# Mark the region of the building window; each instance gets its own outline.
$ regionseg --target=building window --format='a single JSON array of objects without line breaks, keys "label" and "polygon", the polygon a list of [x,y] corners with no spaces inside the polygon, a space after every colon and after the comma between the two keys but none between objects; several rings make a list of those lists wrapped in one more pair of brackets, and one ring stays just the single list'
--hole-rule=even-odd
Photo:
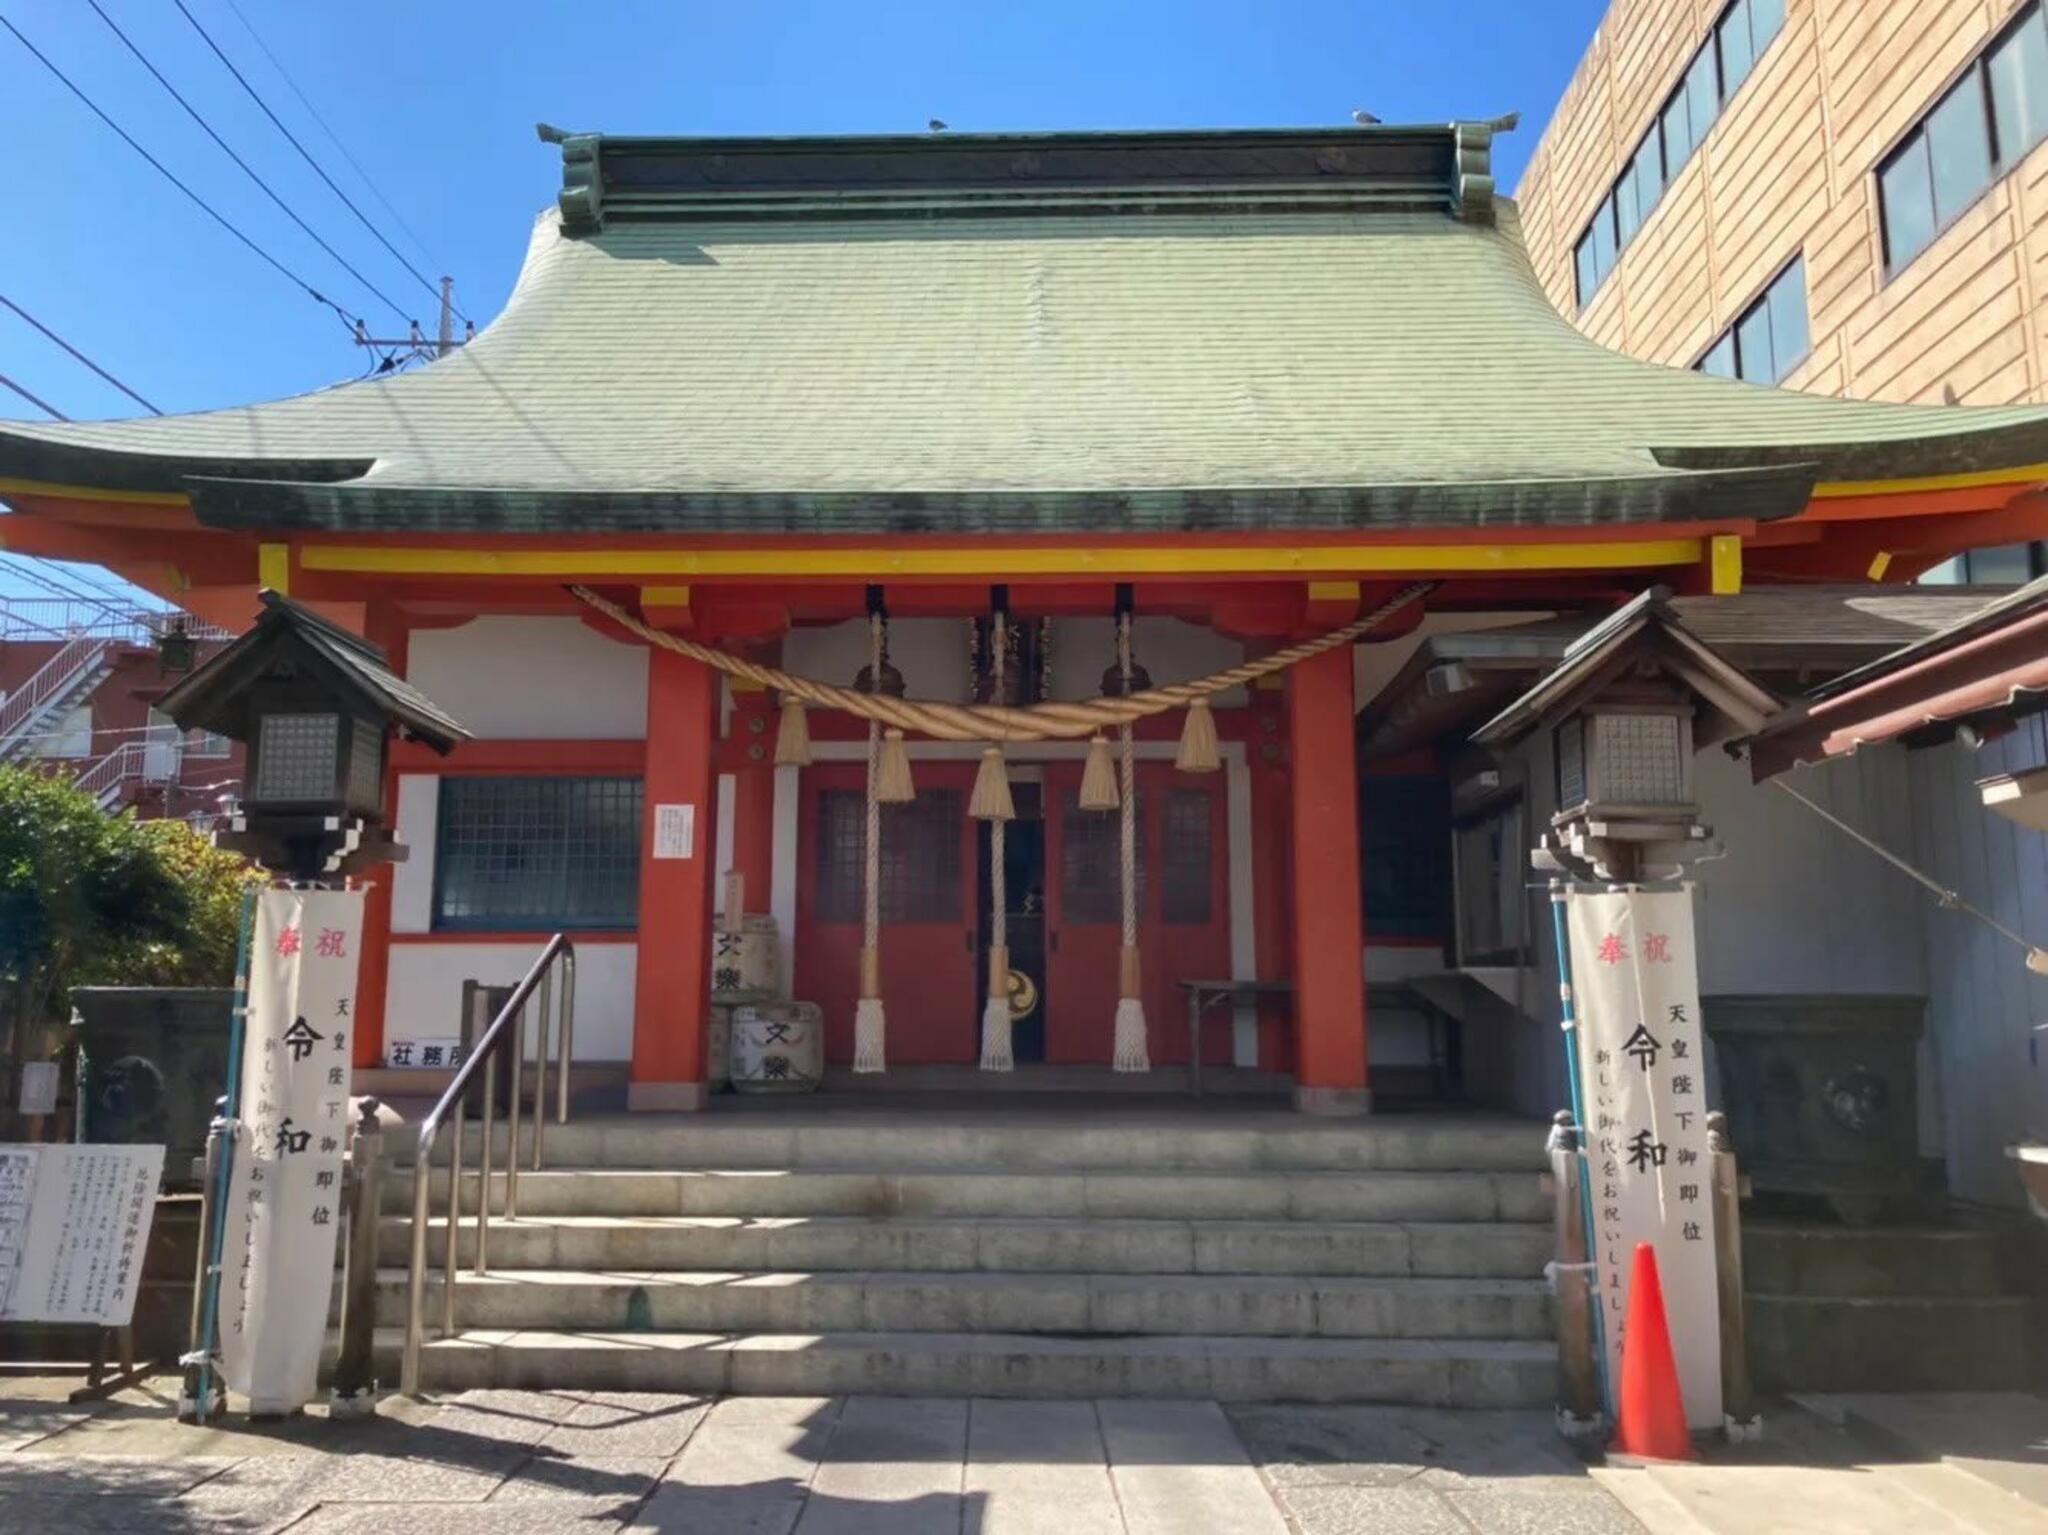
[{"label": "building window", "polygon": [[1694,365],[1699,372],[1765,384],[1780,383],[1809,353],[1809,335],[1803,257],[1795,257]]},{"label": "building window", "polygon": [[1528,854],[1523,800],[1518,793],[1502,797],[1455,822],[1453,834],[1458,963],[1464,965],[1521,964],[1527,944],[1525,874]]},{"label": "building window", "polygon": [[[883,925],[961,922],[962,842],[966,814],[965,795],[958,789],[920,790],[912,803],[881,805],[878,869],[878,912]],[[815,857],[817,920],[823,923],[860,924],[864,914],[866,798],[864,788],[820,792]]]},{"label": "building window", "polygon": [[85,702],[48,718],[36,739],[35,754],[41,758],[71,760],[91,757],[93,741],[93,716],[90,702]]},{"label": "building window", "polygon": [[2048,573],[2048,540],[1983,548],[1964,552],[1930,569],[1919,578],[1919,583],[1929,585],[2019,585]]},{"label": "building window", "polygon": [[[1208,789],[1174,789],[1167,792],[1162,804],[1162,869],[1161,920],[1168,925],[1206,926],[1213,920],[1213,795]],[[1098,820],[1115,819],[1098,813]]]},{"label": "building window", "polygon": [[432,927],[446,931],[551,931],[561,929],[627,929],[637,924],[643,785],[635,778],[508,777],[443,777],[440,782]]},{"label": "building window", "polygon": [[1731,0],[1652,123],[1648,133],[1597,209],[1575,247],[1576,298],[1581,309],[1588,304],[1638,229],[1648,220],[1663,192],[1703,140],[1725,102],[1737,91],[1784,22],[1784,0]]},{"label": "building window", "polygon": [[[1120,819],[1117,814],[1080,808],[1077,791],[1069,791],[1062,799],[1060,830],[1060,921],[1069,925],[1110,925],[1121,921],[1120,846]],[[1140,814],[1134,818],[1135,908],[1142,918],[1148,893],[1146,817]]]},{"label": "building window", "polygon": [[2038,3],[2018,14],[1879,166],[1877,176],[1886,271],[1900,270],[2048,134],[2048,24]]}]

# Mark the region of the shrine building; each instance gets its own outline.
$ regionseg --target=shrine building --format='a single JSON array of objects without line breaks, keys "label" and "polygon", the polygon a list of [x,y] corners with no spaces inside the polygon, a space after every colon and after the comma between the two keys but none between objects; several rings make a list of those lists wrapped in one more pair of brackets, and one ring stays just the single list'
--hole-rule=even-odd
[{"label": "shrine building", "polygon": [[[1496,193],[1486,123],[1317,130],[797,139],[565,138],[560,197],[541,214],[506,310],[464,347],[422,368],[267,404],[160,419],[0,426],[0,538],[11,551],[102,564],[215,624],[244,628],[267,587],[358,631],[475,737],[446,757],[395,744],[385,796],[410,860],[376,876],[355,1039],[362,1067],[459,1035],[464,981],[511,982],[557,930],[580,946],[576,1054],[646,1110],[704,1106],[716,938],[772,917],[778,989],[823,1009],[827,1064],[957,1084],[986,1057],[988,1018],[1005,1010],[1015,1066],[1180,1071],[1190,1063],[1189,982],[1233,983],[1199,1037],[1212,1081],[1288,1088],[1305,1111],[1362,1111],[1375,1093],[1431,1093],[1455,1063],[1388,985],[1489,943],[1447,930],[1453,885],[1483,876],[1522,890],[1529,825],[1466,858],[1449,786],[1474,710],[1448,702],[1508,651],[1482,642],[1507,624],[1552,643],[1653,584],[1668,587],[1699,630],[1768,645],[1771,592],[1885,591],[1963,550],[2048,536],[2048,409],[1908,406],[1826,398],[1655,365],[1609,352],[1559,316],[1531,268],[1514,204]],[[1512,1102],[1553,1104],[1557,1071],[1525,1060]],[[1436,658],[1416,646],[1462,634],[1472,647]]]}]

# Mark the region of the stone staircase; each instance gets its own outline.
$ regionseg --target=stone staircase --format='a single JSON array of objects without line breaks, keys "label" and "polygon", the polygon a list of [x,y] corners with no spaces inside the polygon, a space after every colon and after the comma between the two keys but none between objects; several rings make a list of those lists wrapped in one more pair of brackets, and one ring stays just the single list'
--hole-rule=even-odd
[{"label": "stone staircase", "polygon": [[[1173,1103],[973,1115],[932,1105],[864,1113],[822,1100],[748,1103],[688,1120],[617,1116],[548,1128],[545,1172],[520,1176],[518,1220],[491,1222],[488,1277],[471,1273],[474,1225],[460,1225],[455,1336],[439,1338],[445,1173],[436,1173],[423,1382],[432,1391],[480,1386],[839,1394],[1198,1397],[1472,1406],[1545,1405],[1554,1397],[1554,1345],[1543,1266],[1551,1253],[1539,1126],[1500,1118],[1405,1115],[1342,1123],[1308,1121],[1279,1109]],[[379,1345],[391,1373],[404,1316],[411,1171],[390,1168],[381,1243]],[[474,1207],[476,1132],[471,1126],[466,1196]]]},{"label": "stone staircase", "polygon": [[1752,1365],[1757,1387],[1772,1392],[1979,1391],[2025,1388],[2030,1384],[2027,1300],[2002,1292],[1994,1239],[1981,1232],[1938,1226],[1838,1226],[1756,1218],[1744,1223],[1744,1257]]}]

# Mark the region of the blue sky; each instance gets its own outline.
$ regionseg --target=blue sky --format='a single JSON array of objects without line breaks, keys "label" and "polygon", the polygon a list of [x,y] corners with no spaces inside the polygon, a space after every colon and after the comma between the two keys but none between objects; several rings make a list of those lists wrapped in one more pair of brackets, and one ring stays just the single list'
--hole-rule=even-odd
[{"label": "blue sky", "polygon": [[[330,174],[424,277],[455,276],[459,304],[482,325],[505,300],[533,218],[559,184],[558,153],[535,141],[533,123],[633,134],[916,132],[934,115],[961,131],[1340,124],[1359,106],[1395,123],[1522,111],[1525,126],[1497,146],[1503,185],[1512,185],[1603,9],[1605,0],[1469,0],[1465,5],[1391,0],[1049,0],[1005,6],[902,0],[881,4],[481,0],[184,0],[184,4]],[[0,290],[167,412],[218,407],[317,388],[360,372],[367,362],[340,322],[237,243],[123,145],[12,37],[0,30],[0,139],[12,147]],[[431,328],[435,301],[328,190],[235,82],[172,0],[98,0],[108,15],[297,213],[404,312],[385,306],[306,236],[213,144],[83,0],[0,0],[3,15],[172,170],[310,284],[388,335],[414,315]],[[0,308],[0,370],[74,418],[128,415],[136,407]],[[419,239],[417,245],[359,179],[245,30],[237,6]],[[0,390],[0,417],[32,417],[33,408]]]}]

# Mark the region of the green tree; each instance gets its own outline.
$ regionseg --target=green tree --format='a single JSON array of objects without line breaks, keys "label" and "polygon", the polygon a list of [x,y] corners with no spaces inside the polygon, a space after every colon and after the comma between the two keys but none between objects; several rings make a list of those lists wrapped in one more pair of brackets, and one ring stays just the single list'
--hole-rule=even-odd
[{"label": "green tree", "polygon": [[0,767],[0,967],[17,1027],[61,1023],[68,1014],[69,988],[87,984],[230,984],[242,890],[252,876],[242,859],[218,852],[183,822],[137,822],[131,815],[109,816],[67,781],[27,769]]}]

